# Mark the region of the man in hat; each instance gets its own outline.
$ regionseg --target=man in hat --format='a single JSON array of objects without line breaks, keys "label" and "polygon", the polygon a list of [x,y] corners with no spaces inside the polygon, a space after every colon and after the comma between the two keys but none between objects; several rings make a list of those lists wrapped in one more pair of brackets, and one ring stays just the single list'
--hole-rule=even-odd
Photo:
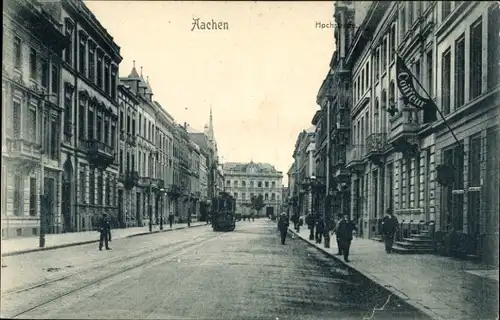
[{"label": "man in hat", "polygon": [[391,253],[393,245],[394,239],[395,234],[399,224],[398,220],[394,215],[391,207],[389,207],[386,211],[386,216],[383,218],[382,223],[382,233],[384,237],[385,247],[385,249],[387,253]]},{"label": "man in hat", "polygon": [[284,212],[280,214],[278,222],[278,228],[280,232],[282,246],[283,244],[284,246],[286,237],[289,224],[288,217]]},{"label": "man in hat", "polygon": [[108,244],[110,232],[110,226],[109,222],[107,218],[107,214],[105,212],[102,217],[100,219],[98,225],[98,229],[100,233],[99,248],[100,251],[102,251],[103,243],[103,241],[106,249],[106,250],[110,250],[111,249]]}]

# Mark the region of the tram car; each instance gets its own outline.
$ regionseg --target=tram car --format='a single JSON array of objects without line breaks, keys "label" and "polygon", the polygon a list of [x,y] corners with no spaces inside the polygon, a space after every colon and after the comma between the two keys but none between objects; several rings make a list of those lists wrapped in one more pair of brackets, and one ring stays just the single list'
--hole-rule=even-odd
[{"label": "tram car", "polygon": [[217,197],[213,198],[212,203],[212,227],[214,231],[234,231],[236,224],[236,216],[235,212],[236,208],[236,199],[229,194],[225,192],[221,192]]}]

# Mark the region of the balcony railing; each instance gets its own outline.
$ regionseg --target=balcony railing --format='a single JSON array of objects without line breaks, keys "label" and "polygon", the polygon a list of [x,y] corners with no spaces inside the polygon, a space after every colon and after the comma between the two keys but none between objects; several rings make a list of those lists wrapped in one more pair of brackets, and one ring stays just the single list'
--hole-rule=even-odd
[{"label": "balcony railing", "polygon": [[366,151],[365,145],[352,145],[352,146],[348,148],[346,156],[346,167],[351,167],[362,163],[365,153],[365,149]]},{"label": "balcony railing", "polygon": [[367,154],[374,153],[382,153],[386,146],[387,133],[371,133],[366,139],[366,150]]},{"label": "balcony railing", "polygon": [[97,140],[88,140],[87,143],[87,147],[89,151],[89,152],[102,154],[110,157],[114,158],[114,155],[113,148],[110,146],[101,141]]},{"label": "balcony railing", "polygon": [[8,156],[22,160],[30,161],[39,162],[41,158],[41,147],[39,144],[21,138],[17,138],[13,139],[8,137],[6,139],[6,148],[4,149],[7,153]]},{"label": "balcony railing", "polygon": [[341,108],[342,109],[338,109],[336,116],[336,129],[339,130],[349,130],[350,128],[349,115],[349,109]]},{"label": "balcony railing", "polygon": [[133,146],[137,145],[136,144],[136,139],[137,139],[135,135],[131,134],[128,134],[126,140],[127,143]]},{"label": "balcony railing", "polygon": [[419,114],[419,110],[415,108],[411,107],[403,107],[400,113],[394,117],[390,120],[391,124],[391,131],[389,135],[389,140],[393,141],[405,136],[406,134],[413,135],[417,133],[420,128]]}]

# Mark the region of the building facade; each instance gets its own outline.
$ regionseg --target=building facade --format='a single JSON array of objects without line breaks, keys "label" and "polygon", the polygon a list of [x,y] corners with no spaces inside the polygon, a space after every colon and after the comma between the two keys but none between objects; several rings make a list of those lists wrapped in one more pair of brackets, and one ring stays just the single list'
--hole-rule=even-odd
[{"label": "building facade", "polygon": [[[368,6],[348,1],[335,1],[335,18],[337,26],[335,30],[336,48],[330,64],[330,69],[318,95],[318,103],[322,107],[312,119],[317,126],[317,174],[327,173],[329,185],[324,193],[326,197],[331,191],[332,203],[325,202],[333,212],[349,210],[353,220],[357,221],[360,236],[371,238],[379,235],[381,219],[388,208],[392,208],[403,225],[420,225],[431,230],[436,239],[453,231],[460,235],[462,249],[470,255],[480,256],[488,262],[499,260],[495,245],[498,241],[499,183],[498,152],[493,146],[498,140],[499,107],[498,102],[498,55],[493,54],[499,47],[499,9],[497,4],[492,2],[371,2]],[[416,91],[423,97],[430,98],[446,120],[437,111],[437,121],[428,116],[433,110],[422,110],[405,103],[402,93],[397,86],[397,62],[399,56],[413,75]]]},{"label": "building facade", "polygon": [[295,160],[295,177],[294,181],[297,186],[298,193],[297,194],[297,205],[298,211],[295,213],[300,216],[315,213],[317,212],[318,208],[313,208],[313,196],[314,190],[310,185],[311,179],[316,178],[316,163],[315,159],[316,141],[316,127],[314,126],[301,132],[297,138],[294,153],[293,155]]},{"label": "building facade", "polygon": [[9,1],[4,3],[3,20],[2,117],[2,181],[1,185],[2,199],[2,238],[16,236],[37,236],[40,232],[40,217],[43,218],[45,232],[54,233],[72,229],[71,221],[63,220],[61,208],[62,170],[62,159],[60,142],[62,137],[62,122],[63,118],[60,75],[61,55],[68,42],[57,16],[44,10],[37,1]]},{"label": "building facade", "polygon": [[248,204],[252,197],[262,195],[265,206],[261,212],[257,212],[257,216],[272,215],[276,215],[280,209],[282,193],[282,172],[276,170],[274,166],[266,163],[255,163],[253,162],[247,163],[228,162],[224,164],[224,176],[225,182],[224,187],[224,191],[232,195],[236,200],[237,205],[236,214],[248,215]]},{"label": "building facade", "polygon": [[70,42],[64,50],[62,68],[62,88],[64,117],[63,122],[62,155],[63,169],[61,199],[61,207],[64,230],[71,231],[91,230],[95,228],[100,215],[107,212],[113,227],[118,226],[118,215],[116,195],[117,191],[118,166],[118,66],[121,61],[120,48],[82,1],[66,0],[53,4],[60,15],[59,19]]}]

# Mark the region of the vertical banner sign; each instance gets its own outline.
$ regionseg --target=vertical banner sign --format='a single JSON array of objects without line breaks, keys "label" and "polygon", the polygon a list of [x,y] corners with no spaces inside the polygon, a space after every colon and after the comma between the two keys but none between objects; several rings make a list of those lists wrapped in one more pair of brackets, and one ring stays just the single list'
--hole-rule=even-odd
[{"label": "vertical banner sign", "polygon": [[398,88],[401,93],[403,97],[402,98],[405,104],[410,104],[419,109],[424,110],[424,116],[423,122],[428,123],[433,122],[437,120],[437,107],[432,99],[422,97],[417,91],[414,86],[413,81],[413,75],[407,67],[401,57],[398,56],[396,66],[396,79]]}]

